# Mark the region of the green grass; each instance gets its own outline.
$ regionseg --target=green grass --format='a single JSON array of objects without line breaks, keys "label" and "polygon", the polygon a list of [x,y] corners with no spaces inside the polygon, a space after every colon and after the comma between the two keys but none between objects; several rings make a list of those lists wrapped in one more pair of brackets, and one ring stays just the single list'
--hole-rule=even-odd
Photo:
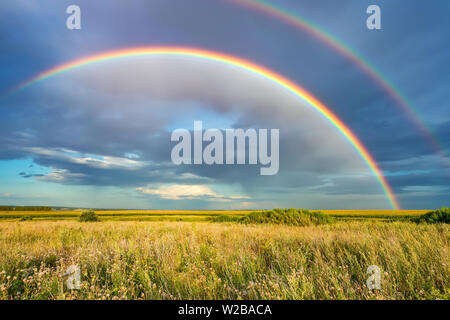
[{"label": "green grass", "polygon": [[[274,209],[274,210],[254,212],[238,218],[234,216],[230,217],[229,221],[233,221],[245,224],[281,224],[295,226],[300,226],[317,225],[331,223],[335,221],[334,217],[318,212],[311,212],[305,209]],[[222,219],[215,219],[216,222]]]},{"label": "green grass", "polygon": [[411,218],[412,221],[419,223],[427,223],[431,224],[444,223],[449,224],[450,222],[450,208],[443,208],[425,214],[420,216]]}]

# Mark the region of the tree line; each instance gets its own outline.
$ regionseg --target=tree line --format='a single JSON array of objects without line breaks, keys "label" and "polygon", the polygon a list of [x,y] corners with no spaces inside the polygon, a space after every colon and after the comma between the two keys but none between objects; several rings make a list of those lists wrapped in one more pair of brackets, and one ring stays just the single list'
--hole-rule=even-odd
[{"label": "tree line", "polygon": [[0,206],[0,211],[52,211],[52,207],[44,206]]}]

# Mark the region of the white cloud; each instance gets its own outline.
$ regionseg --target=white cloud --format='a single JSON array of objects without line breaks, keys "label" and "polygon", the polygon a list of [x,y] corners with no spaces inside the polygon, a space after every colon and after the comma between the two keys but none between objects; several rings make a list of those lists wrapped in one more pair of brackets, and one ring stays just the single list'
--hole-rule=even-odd
[{"label": "white cloud", "polygon": [[212,179],[208,177],[203,177],[195,174],[189,173],[183,173],[178,176],[178,178],[181,180],[195,180],[193,179],[204,180],[211,181]]},{"label": "white cloud", "polygon": [[250,199],[250,197],[242,195],[236,195],[228,196],[222,195],[217,193],[209,187],[204,185],[180,185],[176,184],[174,185],[169,185],[161,186],[154,188],[147,187],[147,188],[140,187],[136,188],[136,191],[146,194],[151,195],[155,195],[163,199],[175,200],[190,199],[197,199],[205,197],[211,201],[224,202],[228,202],[236,200]]},{"label": "white cloud", "polygon": [[84,177],[85,175],[81,173],[72,173],[67,170],[63,169],[53,169],[50,173],[45,175],[39,176],[34,176],[34,179],[43,181],[56,182],[61,182],[69,178],[73,179],[80,178]]},{"label": "white cloud", "polygon": [[82,164],[90,167],[106,169],[139,169],[145,166],[148,162],[135,160],[128,158],[116,157],[81,153],[73,150],[65,149],[54,149],[35,147],[31,147],[24,150],[40,156],[47,156],[55,159],[62,159],[73,163]]}]

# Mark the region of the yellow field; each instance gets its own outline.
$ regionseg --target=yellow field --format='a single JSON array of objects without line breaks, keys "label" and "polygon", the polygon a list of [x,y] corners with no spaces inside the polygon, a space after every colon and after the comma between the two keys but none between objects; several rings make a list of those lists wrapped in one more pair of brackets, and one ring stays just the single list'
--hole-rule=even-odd
[{"label": "yellow field", "polygon": [[318,210],[326,214],[339,215],[357,215],[364,216],[383,215],[387,216],[410,215],[421,215],[426,213],[430,211],[431,210]]},{"label": "yellow field", "polygon": [[[94,210],[99,215],[112,215],[110,214],[119,215],[141,215],[150,214],[155,215],[159,214],[166,215],[195,215],[200,214],[207,215],[228,214],[226,215],[241,214],[247,214],[258,210],[235,211],[217,210]],[[52,211],[0,211],[0,216],[5,215],[43,215],[48,214],[65,216],[63,215],[72,215],[74,214],[79,215],[82,210],[68,210],[62,211],[54,210]]]},{"label": "yellow field", "polygon": [[[207,221],[221,215],[225,215],[242,216],[254,211],[223,211],[215,210],[205,211],[183,210],[96,210],[97,215],[104,221],[110,220],[129,221]],[[24,220],[22,219],[35,220],[74,220],[78,218],[82,211],[83,210],[59,211],[53,210],[55,211],[0,211],[0,220],[5,221]]]},{"label": "yellow field", "polygon": [[[223,215],[228,216],[243,216],[255,211],[253,210],[242,211],[238,210],[231,211],[211,210],[204,211],[200,210],[95,210],[101,220],[140,221],[207,221],[211,220],[215,217]],[[375,219],[394,219],[403,217],[420,215],[429,212],[429,210],[319,210],[322,212],[333,216],[339,219],[353,220],[355,219],[359,220],[364,219],[370,220]],[[22,220],[26,218],[34,220],[73,220],[77,219],[82,210],[55,211],[0,211],[0,220],[6,221],[17,220]]]},{"label": "yellow field", "polygon": [[109,214],[155,214],[174,215],[178,215],[201,214],[207,215],[220,214],[225,214],[229,215],[236,214],[246,214],[256,211],[254,210],[249,210],[245,211],[237,210],[233,211],[223,210],[204,210],[206,211],[200,210],[97,210],[96,213],[100,215]]}]

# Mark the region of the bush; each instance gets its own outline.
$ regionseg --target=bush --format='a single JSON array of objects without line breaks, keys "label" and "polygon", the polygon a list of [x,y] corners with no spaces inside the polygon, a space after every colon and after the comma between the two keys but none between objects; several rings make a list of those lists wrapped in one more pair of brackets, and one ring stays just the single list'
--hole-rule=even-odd
[{"label": "bush", "polygon": [[431,224],[444,223],[449,224],[450,222],[450,208],[444,208],[433,211],[432,211],[418,217],[413,218],[413,221],[419,223],[426,223]]},{"label": "bush", "polygon": [[95,222],[99,221],[98,215],[96,214],[94,210],[84,210],[79,217],[79,221],[82,222]]},{"label": "bush", "polygon": [[29,221],[33,219],[31,216],[24,216],[19,220],[22,221]]},{"label": "bush", "polygon": [[240,223],[249,224],[283,224],[297,226],[317,225],[330,223],[334,222],[334,218],[328,215],[318,212],[311,212],[305,209],[275,209],[269,211],[253,212],[248,215],[241,218],[239,220]]},{"label": "bush", "polygon": [[211,221],[216,222],[235,222],[239,221],[240,217],[241,216],[225,215],[219,215],[212,218]]}]

